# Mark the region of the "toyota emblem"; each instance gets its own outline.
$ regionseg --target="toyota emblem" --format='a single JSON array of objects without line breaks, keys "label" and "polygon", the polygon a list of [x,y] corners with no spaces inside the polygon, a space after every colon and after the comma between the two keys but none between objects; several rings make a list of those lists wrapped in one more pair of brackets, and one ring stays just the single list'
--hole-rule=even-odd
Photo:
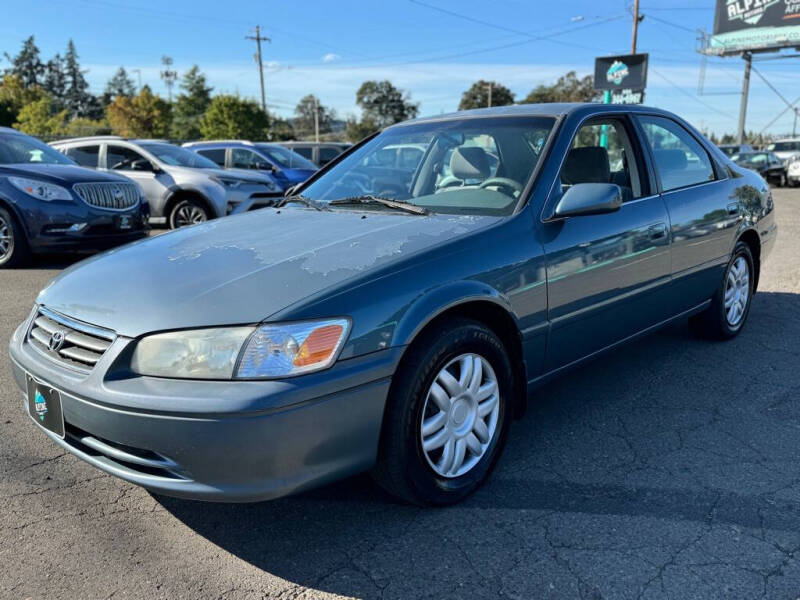
[{"label": "toyota emblem", "polygon": [[65,341],[65,333],[62,331],[56,331],[51,334],[48,344],[49,349],[54,352],[58,352],[63,346]]}]

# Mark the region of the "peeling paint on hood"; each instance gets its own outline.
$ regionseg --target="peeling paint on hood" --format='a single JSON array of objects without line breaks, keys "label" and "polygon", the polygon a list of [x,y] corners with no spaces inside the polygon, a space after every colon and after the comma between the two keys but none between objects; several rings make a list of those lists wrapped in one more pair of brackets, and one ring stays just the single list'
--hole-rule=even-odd
[{"label": "peeling paint on hood", "polygon": [[264,209],[179,230],[106,253],[77,265],[60,274],[41,294],[38,301],[54,310],[89,323],[113,329],[122,335],[136,336],[153,331],[258,322],[325,289],[428,248],[432,248],[498,221],[493,217],[439,215],[417,216],[386,212],[345,210],[321,211],[296,207]]}]

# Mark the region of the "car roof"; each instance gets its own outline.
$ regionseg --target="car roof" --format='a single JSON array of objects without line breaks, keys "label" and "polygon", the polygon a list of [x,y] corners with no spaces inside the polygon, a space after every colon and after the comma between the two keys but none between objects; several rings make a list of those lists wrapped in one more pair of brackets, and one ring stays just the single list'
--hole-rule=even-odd
[{"label": "car roof", "polygon": [[561,117],[582,111],[605,112],[655,113],[666,116],[673,116],[669,112],[662,109],[640,105],[632,105],[589,103],[542,103],[538,104],[524,104],[467,110],[425,117],[402,122],[391,127],[397,127],[414,124],[444,120],[454,120],[485,117],[528,116],[538,116]]}]

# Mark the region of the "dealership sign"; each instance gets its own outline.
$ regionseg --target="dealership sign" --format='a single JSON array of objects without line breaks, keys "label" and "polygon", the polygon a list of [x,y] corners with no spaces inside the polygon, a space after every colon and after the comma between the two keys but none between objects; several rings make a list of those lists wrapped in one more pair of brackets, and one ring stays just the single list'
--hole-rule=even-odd
[{"label": "dealership sign", "polygon": [[708,52],[715,54],[737,54],[744,51],[759,50],[773,50],[800,45],[800,0],[717,0],[713,35],[710,40]]},{"label": "dealership sign", "polygon": [[599,57],[595,59],[594,89],[609,92],[611,103],[620,104],[638,104],[643,102],[647,76],[647,68],[648,54],[635,54],[606,57]]}]

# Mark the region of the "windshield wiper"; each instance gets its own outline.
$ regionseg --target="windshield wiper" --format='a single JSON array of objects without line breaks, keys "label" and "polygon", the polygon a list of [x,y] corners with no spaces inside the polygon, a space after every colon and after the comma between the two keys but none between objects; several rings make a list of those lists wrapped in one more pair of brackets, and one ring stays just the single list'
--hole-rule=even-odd
[{"label": "windshield wiper", "polygon": [[273,206],[275,208],[280,208],[285,206],[289,203],[293,202],[302,204],[307,207],[316,209],[317,211],[330,210],[329,208],[311,199],[301,195],[292,195],[290,196],[286,196],[277,201]]},{"label": "windshield wiper", "polygon": [[331,205],[370,204],[377,204],[418,215],[426,215],[429,211],[423,207],[412,203],[384,198],[372,195],[362,195],[333,200],[328,203]]}]

